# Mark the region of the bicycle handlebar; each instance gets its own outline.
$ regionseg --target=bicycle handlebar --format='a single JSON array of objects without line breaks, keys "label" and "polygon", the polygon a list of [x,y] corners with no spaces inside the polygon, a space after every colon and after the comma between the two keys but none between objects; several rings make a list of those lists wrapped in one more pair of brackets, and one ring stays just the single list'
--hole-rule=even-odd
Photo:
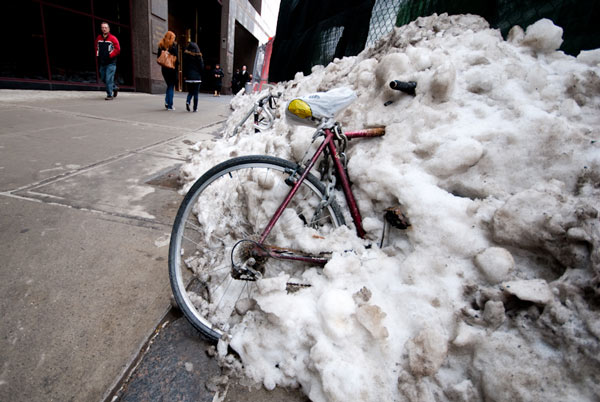
[{"label": "bicycle handlebar", "polygon": [[273,99],[275,98],[279,98],[282,94],[282,92],[277,92],[277,94],[273,94],[269,92],[259,98],[256,102],[259,106],[263,106],[268,100],[269,106],[269,107],[273,108]]},{"label": "bicycle handlebar", "polygon": [[405,82],[397,80],[394,80],[389,83],[391,89],[397,90],[414,96],[415,94],[415,89],[417,85],[416,81],[411,81]]},{"label": "bicycle handlebar", "polygon": [[366,138],[379,137],[385,135],[385,127],[378,127],[356,131],[349,131],[343,133],[348,139],[357,138]]}]

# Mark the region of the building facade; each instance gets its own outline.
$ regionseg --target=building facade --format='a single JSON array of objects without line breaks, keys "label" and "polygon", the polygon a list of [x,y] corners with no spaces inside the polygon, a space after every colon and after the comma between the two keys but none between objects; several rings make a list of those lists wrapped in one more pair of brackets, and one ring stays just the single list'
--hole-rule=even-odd
[{"label": "building facade", "polygon": [[[225,92],[229,89],[233,70],[243,65],[252,66],[257,47],[275,33],[279,0],[32,0],[21,0],[8,3],[5,7],[8,32],[8,44],[0,58],[0,88],[95,90],[104,88],[99,76],[94,44],[102,22],[108,22],[121,47],[117,70],[116,81],[122,90],[159,93],[165,89],[159,66],[156,62],[158,42],[168,29],[177,35],[178,43],[183,44],[189,39],[198,43],[203,53],[207,71],[205,89],[210,90],[210,71],[218,62],[226,73],[223,83]],[[182,81],[178,88],[183,89]]]}]

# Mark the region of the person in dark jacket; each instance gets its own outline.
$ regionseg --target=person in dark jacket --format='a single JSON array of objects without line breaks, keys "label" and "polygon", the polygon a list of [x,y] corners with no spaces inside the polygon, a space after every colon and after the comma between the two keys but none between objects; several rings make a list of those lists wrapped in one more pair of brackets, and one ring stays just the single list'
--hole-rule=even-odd
[{"label": "person in dark jacket", "polygon": [[106,95],[105,100],[111,100],[117,96],[117,89],[114,84],[114,77],[116,69],[116,65],[117,57],[120,52],[120,47],[119,42],[115,36],[110,33],[110,28],[108,23],[102,21],[101,26],[102,33],[96,38],[95,43],[96,54],[98,58],[99,71],[101,79],[106,85]]},{"label": "person in dark jacket", "polygon": [[[177,75],[179,63],[178,58],[175,63],[175,68],[173,69],[161,66],[161,71],[167,87],[165,98],[165,108],[168,110],[175,110],[173,104],[174,90],[177,80]],[[175,41],[176,35],[171,31],[167,31],[167,32],[158,44],[158,50],[157,59],[159,58],[163,51],[167,50],[171,54],[177,56],[178,54],[178,47]]]},{"label": "person in dark jacket", "polygon": [[220,96],[220,94],[222,86],[222,80],[224,76],[224,73],[219,64],[216,64],[215,69],[213,73],[215,80],[215,91],[214,96]]},{"label": "person in dark jacket", "polygon": [[202,81],[202,74],[204,67],[202,55],[197,44],[193,42],[189,42],[183,54],[183,76],[188,88],[188,93],[186,103],[186,107],[187,111],[190,111],[190,103],[193,97],[193,112],[197,112],[198,100],[198,96],[200,85]]},{"label": "person in dark jacket", "polygon": [[250,81],[250,77],[246,66],[244,65],[242,66],[242,70],[240,73],[240,80],[239,78],[240,84],[240,88],[244,88],[249,81]]},{"label": "person in dark jacket", "polygon": [[238,91],[239,93],[240,87],[240,70],[238,69],[237,68],[234,74],[233,73],[232,82],[232,87],[233,95],[236,95]]}]

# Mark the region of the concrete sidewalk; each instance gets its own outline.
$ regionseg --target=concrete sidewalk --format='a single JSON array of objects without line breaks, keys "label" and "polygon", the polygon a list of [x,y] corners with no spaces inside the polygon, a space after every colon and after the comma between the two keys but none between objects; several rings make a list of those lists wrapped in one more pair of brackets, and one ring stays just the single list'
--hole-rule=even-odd
[{"label": "concrete sidewalk", "polygon": [[[207,357],[205,351],[209,346],[190,325],[171,308],[167,261],[170,229],[182,196],[176,190],[176,171],[189,154],[191,145],[201,141],[218,141],[221,127],[229,114],[229,96],[215,97],[202,94],[197,114],[185,112],[185,94],[176,93],[175,111],[165,111],[162,95],[122,93],[114,101],[105,101],[103,92],[22,91],[0,90],[0,315],[0,401],[206,400],[212,402],[216,389],[209,384],[221,374],[215,360]],[[306,401],[299,391],[248,389],[233,380],[227,386],[227,394],[220,393],[220,401]]]},{"label": "concrete sidewalk", "polygon": [[176,112],[166,112],[162,96],[122,92],[113,102],[105,102],[103,92],[54,92],[1,90],[0,96],[0,295],[1,326],[0,331],[0,401],[101,401],[117,383],[170,307],[170,292],[167,269],[167,247],[171,224],[181,197],[173,188],[147,184],[183,163],[191,143],[214,139],[229,112],[229,97],[202,96],[198,113],[186,113],[181,93],[176,98]]}]

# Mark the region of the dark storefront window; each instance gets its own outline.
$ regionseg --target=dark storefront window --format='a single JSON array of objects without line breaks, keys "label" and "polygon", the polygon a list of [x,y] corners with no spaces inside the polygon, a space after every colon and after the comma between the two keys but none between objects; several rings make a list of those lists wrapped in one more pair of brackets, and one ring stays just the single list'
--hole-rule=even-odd
[{"label": "dark storefront window", "polygon": [[89,14],[91,13],[91,4],[89,0],[47,0],[44,2],[67,8]]},{"label": "dark storefront window", "polygon": [[6,32],[10,34],[10,39],[4,42],[3,55],[0,62],[0,76],[13,78],[43,80],[48,80],[48,70],[46,59],[43,30],[40,9],[40,4],[29,1],[13,1],[3,6],[6,12],[5,24]]},{"label": "dark storefront window", "polygon": [[70,12],[60,8],[50,7],[44,7],[44,16],[47,39],[48,54],[51,70],[51,79],[55,81],[71,81],[85,83],[97,83],[94,46],[94,36],[92,18],[84,15]]},{"label": "dark storefront window", "polygon": [[133,86],[134,80],[130,20],[130,0],[20,0],[8,2],[4,7],[7,29],[11,39],[5,42],[3,56],[0,60],[0,77],[12,80],[29,80],[44,81],[45,85],[64,84],[103,85],[99,80],[94,44],[95,37],[101,33],[100,26],[101,22],[106,21],[111,25],[111,33],[118,38],[122,50],[117,63],[116,81],[121,87]]},{"label": "dark storefront window", "polygon": [[114,0],[112,1],[94,1],[94,13],[97,18],[109,21],[117,21],[123,24],[129,24],[130,17],[129,14],[129,0]]}]

